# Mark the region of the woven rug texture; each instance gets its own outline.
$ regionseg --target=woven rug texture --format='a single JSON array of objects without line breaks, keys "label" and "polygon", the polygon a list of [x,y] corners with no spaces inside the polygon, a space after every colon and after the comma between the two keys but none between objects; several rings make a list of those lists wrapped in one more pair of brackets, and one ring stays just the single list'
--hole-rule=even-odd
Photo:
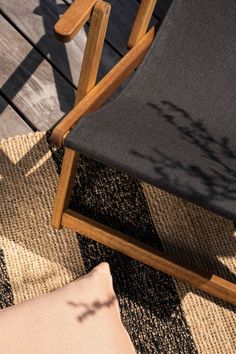
[{"label": "woven rug texture", "polygon": [[[236,308],[189,286],[169,276],[107,248],[67,229],[55,230],[49,225],[64,150],[56,150],[49,145],[44,133],[31,133],[28,135],[0,140],[0,308],[4,308],[49,292],[68,283],[91,270],[94,266],[102,261],[106,261],[110,263],[115,289],[120,303],[122,319],[139,354],[160,353],[203,353],[236,354]],[[124,174],[82,156],[79,164],[70,207],[99,221],[166,251],[187,262],[236,282],[236,235],[233,223],[151,186],[133,179]]]}]

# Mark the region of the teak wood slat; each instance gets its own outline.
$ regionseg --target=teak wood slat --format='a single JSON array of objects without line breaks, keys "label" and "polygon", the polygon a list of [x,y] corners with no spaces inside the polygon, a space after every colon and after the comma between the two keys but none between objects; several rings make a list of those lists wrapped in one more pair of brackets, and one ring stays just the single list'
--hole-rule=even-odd
[{"label": "teak wood slat", "polygon": [[[109,27],[106,34],[106,39],[109,44],[119,53],[123,56],[127,51],[127,46],[129,35],[131,31],[139,6],[139,2],[136,0],[109,0],[109,4],[111,5],[112,9],[110,18],[109,23]],[[67,0],[68,3],[73,3],[73,0]],[[156,23],[156,19],[154,16],[153,19]]]},{"label": "teak wood slat", "polygon": [[147,245],[143,242],[139,241],[134,238],[121,233],[101,224],[74,211],[67,209],[62,216],[62,225],[70,229],[88,237],[128,256],[146,264],[181,280],[189,284],[194,287],[207,292],[223,300],[236,305],[236,285],[221,278],[213,274],[208,274],[175,260],[161,251]]},{"label": "teak wood slat", "polygon": [[78,103],[82,98],[86,96],[89,91],[93,88],[96,82],[98,70],[101,58],[105,37],[106,32],[109,18],[111,6],[107,3],[101,0],[98,0],[94,7],[93,13],[86,46],[82,66],[81,73],[78,86],[76,102]]},{"label": "teak wood slat", "polygon": [[138,10],[132,30],[128,41],[128,48],[132,48],[136,46],[137,44],[143,37],[146,32],[156,4],[157,0],[141,0],[141,3]]},{"label": "teak wood slat", "polygon": [[78,161],[79,161],[79,154],[74,151],[69,149],[65,149],[65,152],[63,160],[62,167],[56,194],[55,198],[53,211],[51,221],[52,226],[59,229],[61,226],[61,220],[63,211],[67,208],[70,200],[75,175]]},{"label": "teak wood slat", "polygon": [[[88,39],[83,60],[82,69],[77,91],[77,102],[81,101],[95,85],[98,72],[99,64],[104,43],[106,30],[110,12],[110,5],[104,1],[98,0],[94,8]],[[57,189],[51,223],[53,227],[60,228],[61,224],[61,219],[63,211],[66,209],[69,203],[73,186],[73,183],[79,159],[79,154],[71,149],[66,148],[63,160],[62,168]]]},{"label": "teak wood slat", "polygon": [[97,0],[75,0],[61,18],[56,24],[54,28],[57,36],[60,41],[65,42],[72,40],[77,33],[84,25],[90,17],[93,8]]},{"label": "teak wood slat", "polygon": [[78,122],[81,117],[102,105],[106,100],[114,91],[132,72],[136,68],[137,68],[147,52],[154,38],[155,34],[155,29],[153,26],[149,31],[139,42],[136,46],[129,51],[119,62],[86,96],[82,101],[78,103],[62,121],[56,126],[51,135],[51,139],[55,145],[59,146],[63,143],[63,139],[66,133],[71,129],[74,124]]}]

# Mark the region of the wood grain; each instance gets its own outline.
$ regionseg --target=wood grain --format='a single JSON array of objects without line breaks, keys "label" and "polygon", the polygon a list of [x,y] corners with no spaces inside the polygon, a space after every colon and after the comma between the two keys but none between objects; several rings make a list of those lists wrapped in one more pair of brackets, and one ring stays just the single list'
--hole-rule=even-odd
[{"label": "wood grain", "polygon": [[[103,44],[110,12],[110,5],[103,1],[98,0],[94,8],[92,15],[92,19],[87,43],[84,56],[81,74],[78,86],[77,95],[77,102],[80,102],[95,85]],[[63,160],[62,168],[55,199],[51,223],[53,227],[60,228],[61,224],[62,213],[68,205],[71,195],[76,169],[79,159],[79,154],[71,149],[66,148]]]},{"label": "wood grain", "polygon": [[[128,40],[130,35],[133,24],[139,7],[139,4],[137,0],[108,0],[111,5],[111,13],[107,33],[106,38],[108,43],[119,53],[123,56],[127,51]],[[157,23],[157,19],[154,17],[152,17],[151,26],[153,26]],[[69,0],[70,4],[73,0]]]},{"label": "wood grain", "polygon": [[[54,1],[50,0],[33,0],[27,1],[19,0],[20,6],[16,6],[14,1],[5,0],[1,0],[1,6],[3,11],[10,19],[36,46],[70,82],[77,86],[81,68],[83,55],[89,28],[87,25],[80,31],[70,43],[62,44],[56,38],[54,31],[54,26],[60,16],[65,12],[68,7],[62,0],[58,0]],[[99,78],[103,77],[119,60],[120,56],[106,43],[104,47],[102,61],[99,71]]]},{"label": "wood grain", "polygon": [[104,1],[98,0],[95,5],[93,10],[89,32],[82,65],[81,73],[78,86],[77,97],[76,102],[79,102],[94,86],[96,82],[99,67],[107,28],[110,12],[111,6]]},{"label": "wood grain", "polygon": [[51,127],[58,119],[72,108],[74,103],[74,89],[58,72],[54,72],[51,66],[9,23],[0,15],[0,23],[2,35],[0,41],[0,70],[2,74],[0,78],[1,89],[4,94],[10,101],[12,100],[19,110],[25,115],[35,128],[39,130],[45,130]]},{"label": "wood grain", "polygon": [[32,130],[21,118],[4,99],[4,98],[0,96],[0,109],[2,112],[0,116],[0,138],[6,138],[18,135],[26,134],[32,131]]},{"label": "wood grain", "polygon": [[146,264],[181,280],[189,284],[194,287],[202,290],[223,300],[235,305],[236,303],[236,285],[213,274],[209,274],[176,260],[165,253],[149,246],[143,242],[139,241],[132,237],[121,233],[84,216],[74,211],[68,209],[63,213],[62,220],[62,225],[74,231],[86,236],[128,256],[138,260]]},{"label": "wood grain", "polygon": [[66,209],[69,203],[75,175],[78,161],[79,161],[79,154],[72,150],[67,148],[65,152],[61,172],[57,189],[52,216],[51,223],[52,226],[57,229],[61,227],[61,220],[63,211]]},{"label": "wood grain", "polygon": [[94,6],[97,0],[74,0],[73,2],[60,19],[56,24],[54,28],[56,34],[59,39],[63,42],[67,42],[71,41],[78,32],[83,27],[90,17]]},{"label": "wood grain", "polygon": [[[1,62],[1,68],[5,75],[1,78],[1,82],[6,84],[4,88],[8,98],[12,99],[37,129],[48,129],[53,124],[60,119],[63,114],[68,112],[73,105],[74,99],[74,89],[62,81],[63,77],[59,74],[58,70],[71,82],[76,86],[81,68],[82,58],[87,37],[88,27],[78,33],[73,41],[65,45],[57,42],[53,32],[53,27],[60,14],[65,12],[67,5],[61,0],[36,0],[26,1],[20,0],[20,5],[16,6],[14,1],[1,0],[1,7],[3,11],[29,39],[54,65],[51,69],[46,68],[41,56],[30,50],[30,45],[23,45],[23,41],[20,35],[16,36],[10,31],[3,29],[3,37],[7,33],[6,40],[2,39],[1,56],[5,63]],[[137,9],[137,0],[121,0],[119,1],[113,1],[112,17],[109,27],[108,40],[118,52],[125,53],[129,34]],[[98,75],[99,81],[121,58],[112,47],[105,43]],[[37,84],[45,80],[45,87]],[[37,92],[32,93],[35,85]],[[45,91],[51,92],[49,97]],[[9,39],[10,46],[6,46]],[[43,66],[42,75],[39,75]],[[52,83],[54,80],[54,89]]]},{"label": "wood grain", "polygon": [[143,36],[146,32],[148,28],[157,0],[141,0],[141,2],[136,16],[130,36],[128,42],[128,47],[131,48],[135,46]]}]

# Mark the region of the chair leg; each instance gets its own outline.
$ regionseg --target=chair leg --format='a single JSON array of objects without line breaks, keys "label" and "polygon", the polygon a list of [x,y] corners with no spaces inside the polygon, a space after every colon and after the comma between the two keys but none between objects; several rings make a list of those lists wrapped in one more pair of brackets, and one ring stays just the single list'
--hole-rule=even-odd
[{"label": "chair leg", "polygon": [[154,268],[166,273],[183,281],[198,289],[202,290],[223,300],[232,304],[236,305],[236,284],[228,281],[214,274],[208,274],[192,266],[186,264],[171,257],[164,252],[160,251],[149,246],[144,243],[110,228],[67,208],[63,213],[61,224],[64,226],[90,238],[126,255],[142,262]]},{"label": "chair leg", "polygon": [[75,177],[77,165],[79,160],[79,154],[71,149],[66,148],[63,160],[62,168],[55,199],[53,212],[52,216],[51,223],[54,228],[61,228],[61,221],[63,212],[67,207],[69,203],[73,186],[73,182]]},{"label": "chair leg", "polygon": [[[87,43],[84,54],[80,78],[77,91],[76,104],[84,98],[87,94],[95,85],[104,42],[110,11],[110,5],[104,1],[98,1],[94,7]],[[71,149],[66,148],[62,166],[62,168],[55,200],[53,213],[51,223],[53,227],[60,228],[61,226],[62,213],[68,206],[70,199],[77,165],[79,158],[79,154]],[[52,133],[52,137],[57,134],[56,131],[60,131],[60,122]],[[63,121],[61,123],[63,126]]]}]

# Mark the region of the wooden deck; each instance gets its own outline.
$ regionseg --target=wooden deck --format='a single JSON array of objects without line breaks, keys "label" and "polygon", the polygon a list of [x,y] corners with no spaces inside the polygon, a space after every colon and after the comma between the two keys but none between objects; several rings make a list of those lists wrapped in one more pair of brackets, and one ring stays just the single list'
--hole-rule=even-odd
[{"label": "wooden deck", "polygon": [[[89,24],[81,31],[71,43],[65,45],[58,42],[54,36],[53,27],[60,15],[64,13],[70,2],[69,0],[14,0],[0,0],[1,9],[0,70],[0,82],[1,86],[0,97],[0,139],[37,130],[47,130],[66,113],[72,108],[75,96],[75,89],[78,80]],[[116,64],[126,51],[127,41],[136,12],[139,4],[139,0],[108,0],[112,6],[112,11],[105,45],[99,72],[99,79]],[[154,23],[162,19],[172,0],[159,0],[158,5],[154,13],[153,19]]]}]

